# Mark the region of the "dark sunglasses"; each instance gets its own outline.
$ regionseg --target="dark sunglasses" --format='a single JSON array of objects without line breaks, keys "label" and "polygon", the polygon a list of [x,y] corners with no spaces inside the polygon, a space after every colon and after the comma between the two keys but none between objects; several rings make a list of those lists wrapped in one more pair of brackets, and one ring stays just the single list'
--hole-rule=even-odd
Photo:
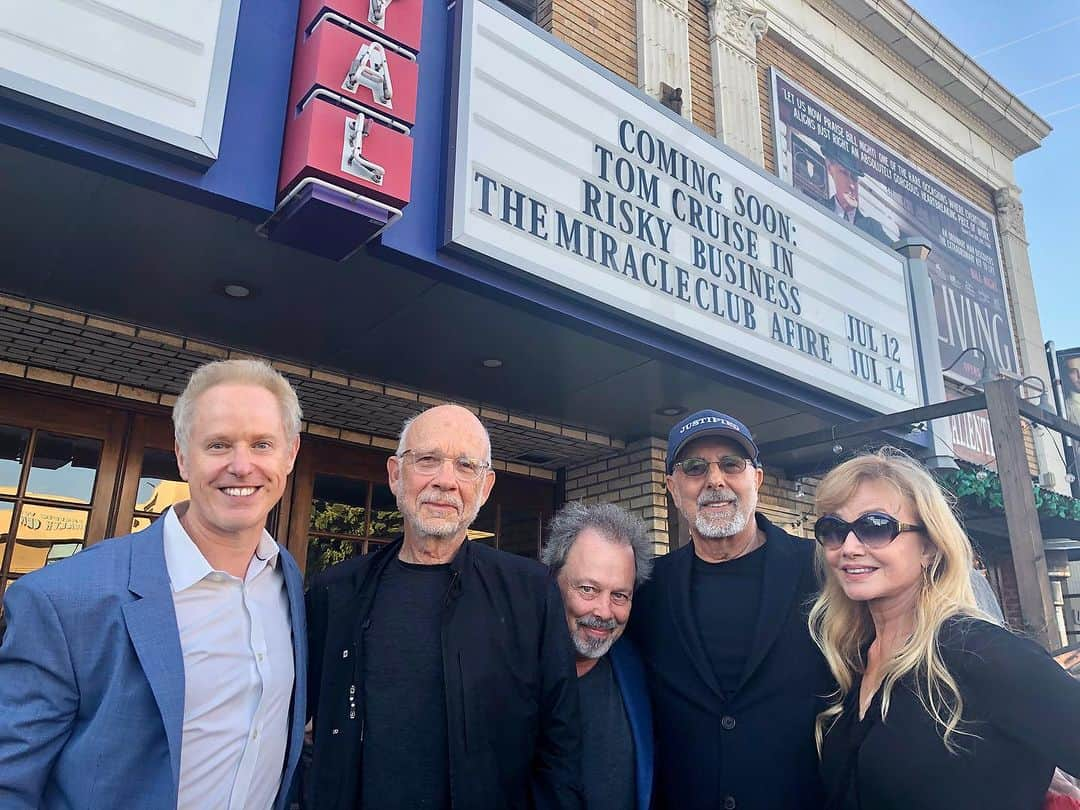
[{"label": "dark sunglasses", "polygon": [[921,531],[925,529],[924,525],[902,523],[892,516],[884,513],[873,512],[862,515],[852,522],[845,521],[834,515],[826,515],[818,519],[814,526],[814,535],[818,542],[827,549],[836,549],[843,545],[849,533],[853,532],[862,544],[870,548],[880,548],[889,544],[901,533],[911,531]]}]

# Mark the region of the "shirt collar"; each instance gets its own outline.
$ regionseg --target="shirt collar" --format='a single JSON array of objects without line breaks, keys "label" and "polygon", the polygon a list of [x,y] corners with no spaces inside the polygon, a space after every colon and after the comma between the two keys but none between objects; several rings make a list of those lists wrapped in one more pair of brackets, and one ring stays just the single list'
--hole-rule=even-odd
[{"label": "shirt collar", "polygon": [[[179,519],[174,508],[170,507],[162,517],[164,551],[167,570],[174,594],[184,590],[200,581],[215,570],[209,563],[194,542]],[[279,546],[264,529],[247,573],[248,579],[266,566],[276,568],[279,558]]]}]

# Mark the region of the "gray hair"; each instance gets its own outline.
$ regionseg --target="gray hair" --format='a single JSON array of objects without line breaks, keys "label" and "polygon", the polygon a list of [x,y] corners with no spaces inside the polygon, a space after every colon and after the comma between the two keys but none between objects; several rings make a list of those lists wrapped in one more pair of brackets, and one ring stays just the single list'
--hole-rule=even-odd
[{"label": "gray hair", "polygon": [[643,521],[618,505],[611,503],[601,503],[590,505],[575,501],[566,503],[554,516],[549,525],[549,537],[542,550],[540,559],[556,574],[562,569],[573,543],[584,529],[591,528],[614,544],[632,547],[635,560],[635,588],[648,580],[653,567],[654,548]]},{"label": "gray hair", "polygon": [[176,440],[182,451],[186,452],[193,422],[196,402],[200,396],[212,387],[225,384],[258,386],[273,394],[279,405],[286,436],[291,441],[299,435],[301,427],[302,411],[295,391],[286,378],[265,361],[249,359],[233,359],[211,362],[198,367],[192,374],[173,407],[172,416]]},{"label": "gray hair", "polygon": [[[407,445],[408,433],[414,422],[431,408],[425,410],[408,418],[403,422],[399,437],[397,449],[395,454],[400,457],[407,449]],[[486,464],[491,465],[491,443],[490,436],[486,428],[477,417],[477,421],[481,428],[484,441],[485,450],[483,460]],[[471,413],[468,409],[454,403],[445,403],[456,408],[461,408]]]}]

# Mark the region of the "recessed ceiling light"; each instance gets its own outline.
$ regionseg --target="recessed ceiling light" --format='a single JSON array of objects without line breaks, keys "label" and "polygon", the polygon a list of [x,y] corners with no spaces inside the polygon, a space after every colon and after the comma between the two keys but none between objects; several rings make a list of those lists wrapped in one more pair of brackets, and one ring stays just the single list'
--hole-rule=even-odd
[{"label": "recessed ceiling light", "polygon": [[682,406],[670,406],[655,410],[657,414],[667,416],[677,416],[686,412],[686,407]]},{"label": "recessed ceiling light", "polygon": [[237,299],[243,299],[252,296],[252,289],[244,284],[233,282],[224,284],[222,290],[226,296]]},{"label": "recessed ceiling light", "polygon": [[483,359],[482,362],[483,367],[488,368],[498,368],[502,367],[503,363],[502,359],[494,358]]}]

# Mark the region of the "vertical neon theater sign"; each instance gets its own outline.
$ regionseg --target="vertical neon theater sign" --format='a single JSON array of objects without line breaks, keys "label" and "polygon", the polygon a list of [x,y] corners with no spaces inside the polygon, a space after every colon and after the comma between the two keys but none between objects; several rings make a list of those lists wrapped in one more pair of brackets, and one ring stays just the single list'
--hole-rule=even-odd
[{"label": "vertical neon theater sign", "polygon": [[409,132],[416,119],[418,75],[417,54],[419,48],[423,0],[302,0],[299,20],[278,189],[278,206],[266,229],[272,239],[336,260],[346,257],[400,217],[409,200],[413,145]]}]

